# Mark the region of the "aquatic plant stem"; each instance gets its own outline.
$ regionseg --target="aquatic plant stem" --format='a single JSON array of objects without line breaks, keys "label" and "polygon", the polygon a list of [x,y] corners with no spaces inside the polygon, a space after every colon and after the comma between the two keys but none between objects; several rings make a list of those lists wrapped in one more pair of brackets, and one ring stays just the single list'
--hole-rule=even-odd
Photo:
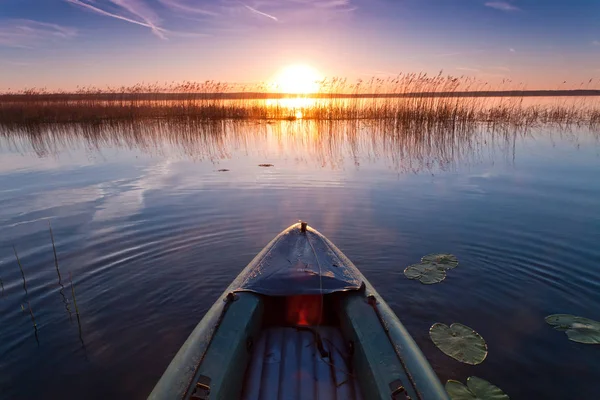
[{"label": "aquatic plant stem", "polygon": [[53,250],[54,260],[57,273],[58,274],[59,284],[61,283],[61,277],[59,269],[57,254],[54,240],[53,233],[50,221],[48,221],[49,228],[50,234]]},{"label": "aquatic plant stem", "polygon": [[22,275],[23,283],[23,287],[27,295],[28,295],[26,280],[24,273],[23,268],[17,253],[15,246],[13,244],[13,248],[16,259]]},{"label": "aquatic plant stem", "polygon": [[30,304],[29,301],[27,302],[30,316],[33,324],[35,337],[39,345],[39,343],[38,330],[36,321]]},{"label": "aquatic plant stem", "polygon": [[76,313],[79,318],[79,312],[76,300],[75,292],[74,287],[72,280],[72,276],[70,271],[69,273],[69,277],[71,288],[72,295]]},{"label": "aquatic plant stem", "polygon": [[57,254],[53,233],[50,221],[48,221],[50,235],[52,243],[54,259],[55,266],[58,278],[58,283],[61,288],[59,292],[62,298],[63,303],[67,312],[69,316],[69,319],[72,323],[72,313],[69,307],[69,303],[64,293],[64,286],[62,283],[62,278],[60,272]]},{"label": "aquatic plant stem", "polygon": [[69,278],[70,282],[73,301],[75,308],[78,325],[79,337],[85,352],[85,345],[82,334],[82,330],[81,326],[80,315],[77,304],[76,299],[74,287],[72,280],[72,276],[70,271],[69,274]]}]

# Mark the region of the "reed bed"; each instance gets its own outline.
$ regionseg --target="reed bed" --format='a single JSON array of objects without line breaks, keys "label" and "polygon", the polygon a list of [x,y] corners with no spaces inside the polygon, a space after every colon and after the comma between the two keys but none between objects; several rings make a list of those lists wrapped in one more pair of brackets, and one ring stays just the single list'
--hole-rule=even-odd
[{"label": "reed bed", "polygon": [[555,102],[543,105],[527,105],[523,100],[521,89],[502,92],[507,95],[501,98],[497,93],[513,84],[508,80],[501,87],[492,88],[487,83],[468,78],[439,75],[433,76],[422,74],[400,74],[393,78],[350,82],[346,79],[335,78],[322,81],[318,92],[304,95],[269,92],[269,85],[232,85],[210,81],[200,83],[190,82],[163,84],[140,84],[130,87],[108,88],[79,88],[73,92],[49,92],[43,89],[31,89],[0,94],[0,125],[6,127],[29,124],[76,123],[96,123],[110,121],[157,119],[171,119],[213,121],[226,120],[292,120],[301,118],[305,120],[386,120],[408,129],[425,126],[452,129],[474,123],[499,124],[518,126],[544,124],[574,124],[594,126],[600,124],[600,106],[579,103]]}]

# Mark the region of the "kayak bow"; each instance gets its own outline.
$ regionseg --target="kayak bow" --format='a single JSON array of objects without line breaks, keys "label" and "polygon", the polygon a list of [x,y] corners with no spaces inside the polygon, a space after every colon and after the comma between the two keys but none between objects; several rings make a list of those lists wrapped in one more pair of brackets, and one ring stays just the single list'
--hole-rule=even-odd
[{"label": "kayak bow", "polygon": [[338,248],[319,232],[301,223],[284,230],[259,253],[223,293],[196,327],[174,358],[150,395],[149,399],[244,399],[251,400],[274,399],[398,399],[427,400],[448,399],[446,392],[417,345],[394,313],[361,273]]}]

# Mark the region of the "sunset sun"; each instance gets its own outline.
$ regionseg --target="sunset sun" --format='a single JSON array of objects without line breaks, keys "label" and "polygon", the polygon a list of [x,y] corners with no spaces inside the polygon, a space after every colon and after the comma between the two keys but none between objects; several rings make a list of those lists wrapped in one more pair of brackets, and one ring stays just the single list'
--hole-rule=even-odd
[{"label": "sunset sun", "polygon": [[318,92],[320,87],[320,81],[322,81],[323,77],[318,70],[308,65],[300,64],[285,67],[276,75],[273,82],[277,91],[284,93],[297,94],[306,94]]}]

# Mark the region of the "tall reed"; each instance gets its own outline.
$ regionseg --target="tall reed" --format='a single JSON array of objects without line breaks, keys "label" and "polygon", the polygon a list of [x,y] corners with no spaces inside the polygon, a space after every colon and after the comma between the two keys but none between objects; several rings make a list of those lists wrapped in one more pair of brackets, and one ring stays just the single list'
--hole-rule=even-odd
[{"label": "tall reed", "polygon": [[[525,104],[522,97],[526,92],[508,80],[496,87],[469,77],[456,77],[440,74],[410,73],[384,79],[375,77],[354,82],[344,78],[325,79],[320,83],[318,93],[302,94],[270,93],[268,84],[238,85],[211,81],[197,82],[139,84],[127,87],[101,89],[96,87],[77,88],[74,92],[58,91],[52,92],[36,88],[0,95],[0,126],[8,127],[17,125],[59,123],[91,123],[145,119],[170,119],[211,121],[220,120],[292,120],[300,117],[307,120],[331,120],[386,119],[408,128],[439,125],[454,127],[475,123],[525,125],[553,123],[598,125],[600,108],[581,105],[553,104],[533,106]],[[598,93],[591,91],[583,91],[579,93]]]}]

